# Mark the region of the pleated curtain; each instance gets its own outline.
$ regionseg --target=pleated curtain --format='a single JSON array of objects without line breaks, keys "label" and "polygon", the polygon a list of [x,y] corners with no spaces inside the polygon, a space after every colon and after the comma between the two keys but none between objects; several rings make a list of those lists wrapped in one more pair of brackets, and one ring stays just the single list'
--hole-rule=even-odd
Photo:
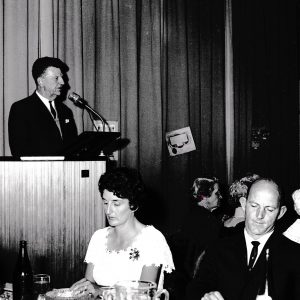
[{"label": "pleated curtain", "polygon": [[[129,140],[129,144],[120,151],[118,164],[138,168],[141,173],[148,188],[149,199],[145,205],[147,209],[141,214],[146,220],[164,229],[174,229],[188,209],[190,188],[195,177],[215,175],[226,184],[227,178],[225,135],[224,66],[224,3],[220,0],[26,0],[0,0],[0,58],[0,110],[1,119],[0,126],[1,155],[10,156],[7,127],[9,110],[12,103],[29,95],[34,91],[35,87],[31,74],[31,66],[38,57],[48,55],[58,57],[67,63],[70,69],[68,73],[70,89],[85,98],[92,107],[108,120],[117,121],[122,137]],[[165,132],[182,128],[190,125],[196,146],[196,151],[174,157],[169,156],[165,140]],[[87,114],[67,100],[65,102],[73,111],[79,132],[92,129],[92,124]]]}]

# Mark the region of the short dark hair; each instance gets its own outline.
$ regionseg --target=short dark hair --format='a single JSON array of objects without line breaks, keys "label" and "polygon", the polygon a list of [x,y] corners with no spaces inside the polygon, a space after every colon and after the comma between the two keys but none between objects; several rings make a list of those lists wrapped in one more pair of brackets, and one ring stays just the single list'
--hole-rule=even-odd
[{"label": "short dark hair", "polygon": [[100,177],[98,185],[101,196],[102,196],[105,189],[111,192],[115,195],[120,198],[125,198],[129,200],[129,205],[131,210],[135,210],[139,207],[139,203],[143,194],[144,194],[145,188],[144,184],[138,171],[137,170],[125,167],[118,167],[120,168],[115,168],[105,173]]},{"label": "short dark hair", "polygon": [[60,69],[62,73],[64,73],[68,72],[69,68],[65,63],[58,58],[45,56],[47,57],[42,57],[37,59],[33,64],[32,69],[32,75],[34,79],[35,83],[37,83],[37,79],[45,72],[48,67],[55,67]]},{"label": "short dark hair", "polygon": [[215,177],[211,177],[213,178],[197,178],[194,180],[192,188],[191,187],[192,192],[192,196],[198,200],[202,201],[203,197],[210,197],[212,194],[214,190],[214,187],[216,183],[219,183],[219,180]]}]

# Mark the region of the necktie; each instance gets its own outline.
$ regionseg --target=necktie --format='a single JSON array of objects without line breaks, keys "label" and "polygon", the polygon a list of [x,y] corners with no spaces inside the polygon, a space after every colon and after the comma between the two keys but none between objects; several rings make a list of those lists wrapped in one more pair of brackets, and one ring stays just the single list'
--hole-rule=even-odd
[{"label": "necktie", "polygon": [[258,247],[260,243],[261,242],[255,241],[250,242],[252,243],[253,247],[251,251],[248,267],[249,271],[251,271],[253,267],[255,261],[258,253]]},{"label": "necktie", "polygon": [[51,113],[52,114],[54,119],[56,119],[56,112],[53,106],[53,101],[49,101],[50,105],[50,109]]}]

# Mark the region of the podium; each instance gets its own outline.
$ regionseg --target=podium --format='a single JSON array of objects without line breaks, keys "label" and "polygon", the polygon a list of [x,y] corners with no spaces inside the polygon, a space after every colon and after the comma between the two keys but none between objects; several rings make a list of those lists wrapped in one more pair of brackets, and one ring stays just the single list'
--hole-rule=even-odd
[{"label": "podium", "polygon": [[94,231],[105,226],[105,216],[103,211],[102,202],[98,189],[98,181],[100,177],[106,170],[106,160],[77,161],[22,161],[0,160],[0,272],[2,281],[12,282],[12,273],[17,259],[19,241],[23,239],[28,241],[28,252],[34,273],[46,273],[51,275],[51,284],[52,288],[67,287],[84,276],[85,270],[84,258],[89,241]]}]

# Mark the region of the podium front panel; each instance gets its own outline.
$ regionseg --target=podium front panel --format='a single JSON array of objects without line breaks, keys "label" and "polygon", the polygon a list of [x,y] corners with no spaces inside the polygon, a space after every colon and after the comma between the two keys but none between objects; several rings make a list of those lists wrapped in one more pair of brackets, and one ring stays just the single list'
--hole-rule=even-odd
[{"label": "podium front panel", "polygon": [[84,258],[89,241],[94,231],[105,226],[105,218],[102,205],[102,201],[98,189],[98,180],[105,171],[106,161],[0,161],[0,268],[1,280],[11,282],[17,256],[19,241],[23,239],[28,242],[28,252],[34,273],[47,273],[51,275],[52,288],[67,287],[84,276],[85,269]]}]

